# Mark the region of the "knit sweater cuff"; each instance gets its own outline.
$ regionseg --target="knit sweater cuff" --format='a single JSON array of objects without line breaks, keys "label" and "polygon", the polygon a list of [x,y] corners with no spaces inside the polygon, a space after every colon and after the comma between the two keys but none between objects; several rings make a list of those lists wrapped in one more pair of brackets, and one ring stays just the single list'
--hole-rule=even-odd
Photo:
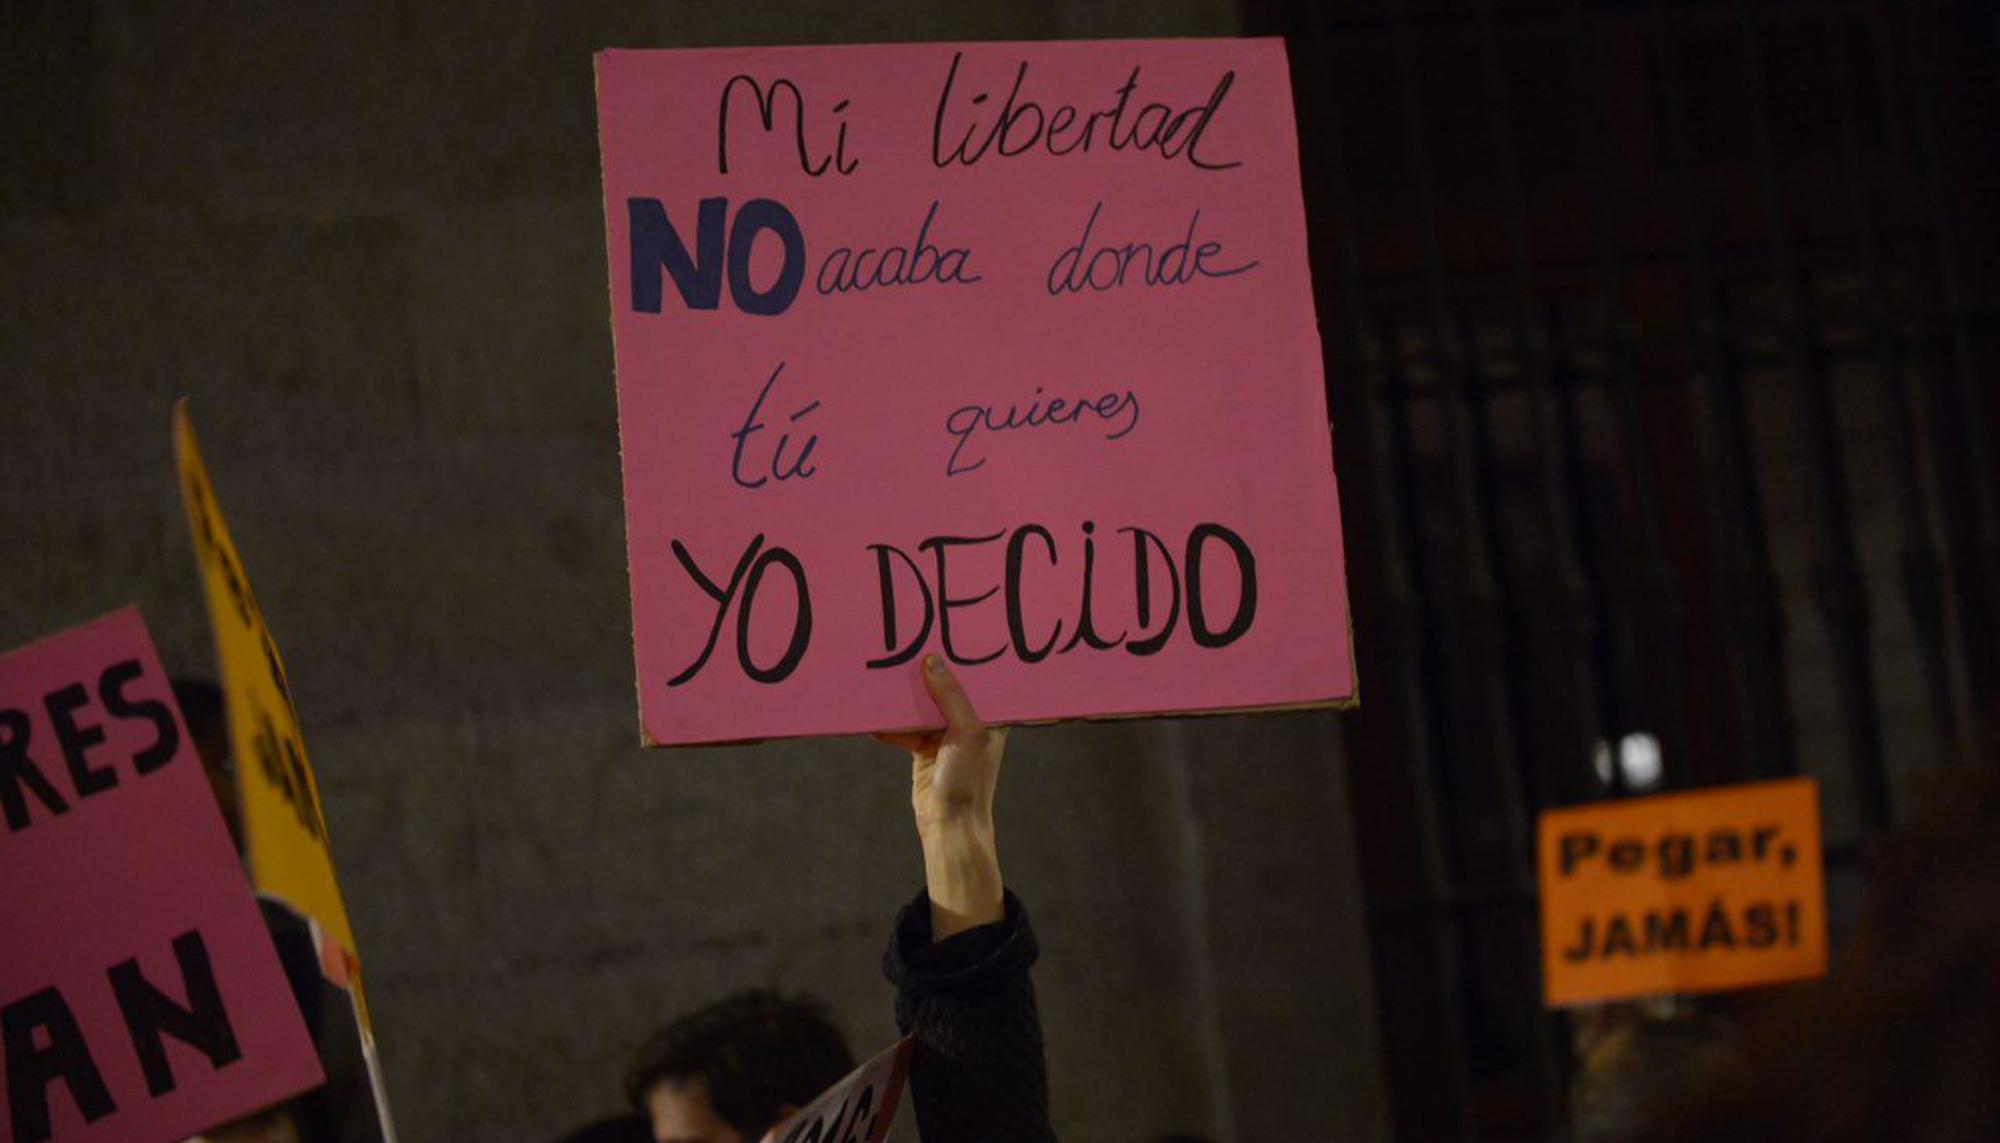
[{"label": "knit sweater cuff", "polygon": [[883,960],[884,975],[902,992],[915,996],[983,990],[996,980],[1027,971],[1040,954],[1023,903],[1011,890],[1004,894],[1005,915],[1003,920],[959,933],[933,944],[929,895],[921,892],[898,912],[892,938]]}]

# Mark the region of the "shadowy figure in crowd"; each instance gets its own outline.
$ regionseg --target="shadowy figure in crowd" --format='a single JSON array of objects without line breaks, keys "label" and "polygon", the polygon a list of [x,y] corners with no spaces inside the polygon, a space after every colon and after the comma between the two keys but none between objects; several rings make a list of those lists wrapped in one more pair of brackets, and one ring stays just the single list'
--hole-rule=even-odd
[{"label": "shadowy figure in crowd", "polygon": [[[317,939],[310,921],[282,900],[259,893],[257,903],[326,1078],[319,1087],[262,1112],[212,1129],[195,1138],[201,1143],[381,1143],[383,1132],[351,999],[321,972]],[[234,774],[225,696],[215,682],[200,678],[174,678],[171,686],[187,730],[240,858],[244,850],[241,810]]]},{"label": "shadowy figure in crowd", "polygon": [[1664,1117],[1715,1086],[1733,1081],[1745,1066],[1730,1025],[1717,1017],[1686,1007],[1665,1008],[1650,1004],[1612,1004],[1579,1017],[1590,1028],[1580,1044],[1581,1066],[1570,1093],[1571,1139],[1576,1143],[1636,1143],[1649,1138]]},{"label": "shadowy figure in crowd", "polygon": [[[1039,952],[1023,905],[1004,885],[998,861],[993,806],[1007,730],[984,726],[958,681],[935,654],[924,661],[923,679],[944,720],[942,730],[877,734],[875,738],[911,754],[912,808],[925,865],[926,889],[897,914],[883,972],[896,988],[895,1013],[900,1030],[917,1038],[910,1069],[910,1093],[923,1143],[1053,1143],[1041,1028],[1029,971]],[[650,1117],[658,1143],[753,1143],[856,1066],[847,1046],[818,1004],[750,991],[676,1020],[642,1048],[626,1087],[635,1108]]]},{"label": "shadowy figure in crowd", "polygon": [[172,691],[196,754],[239,857],[244,851],[240,804],[234,776],[234,762],[227,719],[227,708],[223,693],[216,683],[206,678],[176,677],[171,680]]},{"label": "shadowy figure in crowd", "polygon": [[742,992],[678,1018],[657,1033],[641,1048],[625,1085],[631,1104],[650,1119],[653,1138],[662,1143],[755,1143],[770,1129],[856,1067],[845,1038],[819,1002],[765,991]]},{"label": "shadowy figure in crowd", "polygon": [[2000,770],[1989,767],[1955,773],[1941,780],[1912,826],[1889,841],[1872,871],[1869,903],[1860,926],[1826,981],[1793,995],[1746,1043],[1748,1066],[1737,1080],[1717,1084],[1652,1136],[1660,1140],[1809,1140],[1826,1143],[1896,1140],[1902,1143],[1967,1143],[2000,1139]]},{"label": "shadowy figure in crowd", "polygon": [[646,1117],[635,1115],[624,1115],[599,1120],[586,1125],[562,1137],[557,1143],[655,1143],[651,1123]]}]

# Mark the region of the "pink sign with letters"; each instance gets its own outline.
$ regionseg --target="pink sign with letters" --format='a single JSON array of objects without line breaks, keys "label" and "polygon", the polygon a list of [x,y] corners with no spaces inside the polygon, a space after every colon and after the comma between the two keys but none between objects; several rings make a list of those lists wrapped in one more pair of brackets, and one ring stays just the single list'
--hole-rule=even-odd
[{"label": "pink sign with letters", "polygon": [[1286,57],[1280,40],[1180,40],[602,52],[597,61],[598,95],[641,725],[648,743],[674,744],[936,725],[914,664],[928,650],[948,657],[991,722],[1341,704],[1354,695],[1344,563]]},{"label": "pink sign with letters", "polygon": [[322,1080],[317,1056],[141,618],[130,608],[0,657],[0,1036],[6,1081],[0,1089],[0,1139],[12,1143],[163,1143],[180,1140],[308,1089]]},{"label": "pink sign with letters", "polygon": [[815,1098],[809,1104],[766,1132],[762,1143],[882,1143],[894,1121],[915,1043],[914,1038],[906,1037],[869,1060]]}]

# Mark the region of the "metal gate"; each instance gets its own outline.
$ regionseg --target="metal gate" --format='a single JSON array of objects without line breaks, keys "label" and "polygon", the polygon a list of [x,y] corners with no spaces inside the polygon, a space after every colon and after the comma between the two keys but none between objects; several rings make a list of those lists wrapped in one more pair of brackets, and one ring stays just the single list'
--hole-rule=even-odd
[{"label": "metal gate", "polygon": [[2000,101],[2000,6],[1883,0],[1648,3],[1270,0],[1250,5],[1250,29],[1289,38],[1346,526],[1363,707],[1347,722],[1387,1071],[1401,1138],[1538,1138],[1559,1133],[1569,1055],[1562,1020],[1542,1013],[1531,845],[1537,809],[1626,793],[1809,772],[1823,782],[1835,935],[1862,887],[1867,839],[1893,820],[1925,769],[1993,752],[2000,604],[2000,489],[1993,472],[1996,250],[1993,114]]}]

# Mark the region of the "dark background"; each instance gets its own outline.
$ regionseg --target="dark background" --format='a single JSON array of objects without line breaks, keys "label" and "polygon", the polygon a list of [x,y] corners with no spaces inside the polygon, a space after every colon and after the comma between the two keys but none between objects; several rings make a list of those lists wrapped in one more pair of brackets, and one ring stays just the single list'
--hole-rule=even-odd
[{"label": "dark background", "polygon": [[876,962],[892,908],[919,884],[901,758],[859,741],[645,754],[636,747],[590,56],[599,47],[1282,32],[1291,46],[1365,701],[1359,713],[1032,729],[1015,737],[1001,810],[1008,872],[1036,912],[1059,1128],[1086,1142],[1192,1128],[1227,1138],[1535,1138],[1553,1131],[1570,1064],[1566,1022],[1540,1013],[1528,847],[1534,809],[1627,792],[1615,744],[1651,735],[1668,787],[1804,772],[1823,782],[1836,923],[1852,916],[1872,837],[1909,808],[1924,771],[1992,749],[2000,589],[1994,399],[1996,11],[1978,2],[1057,2],[1011,5],[636,2],[292,5],[85,0],[9,5],[0,19],[1,646],[140,601],[172,670],[208,672],[212,656],[169,459],[168,408],[189,393],[219,494],[286,656],[371,984],[392,1099],[405,1140],[545,1137],[613,1104],[626,1053],[658,1021],[731,988],[767,983],[825,994],[864,1050],[892,1036]]},{"label": "dark background", "polygon": [[[1292,46],[1340,471],[1365,707],[1344,721],[1393,1114],[1401,1138],[1540,1138],[1556,1125],[1571,1064],[1569,1023],[1540,1013],[1531,844],[1535,810],[1630,792],[1616,744],[1638,734],[1659,744],[1661,789],[1806,773],[1821,781],[1835,936],[1851,923],[1875,840],[1919,800],[1927,771],[1995,753],[2000,562],[1995,507],[1996,127],[2000,9],[1983,2],[1407,2],[1251,3],[1247,26],[1287,34]],[[1715,1006],[1755,1008],[1755,994]]]}]

